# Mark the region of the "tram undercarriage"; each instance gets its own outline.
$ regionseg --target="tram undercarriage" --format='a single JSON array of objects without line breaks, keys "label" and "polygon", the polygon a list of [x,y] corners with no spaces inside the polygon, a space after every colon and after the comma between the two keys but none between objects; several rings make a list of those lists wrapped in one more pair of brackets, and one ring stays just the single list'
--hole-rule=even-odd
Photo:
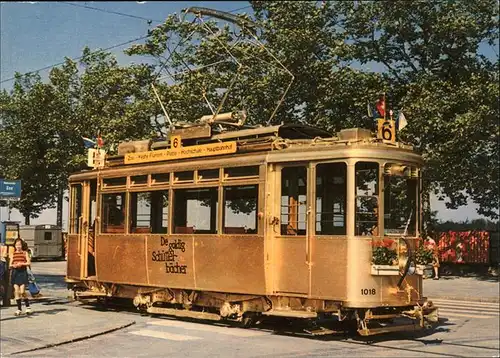
[{"label": "tram undercarriage", "polygon": [[[311,329],[305,331],[313,335],[332,334],[355,329],[361,336],[367,336],[393,332],[412,331],[431,328],[433,324],[438,322],[438,310],[430,300],[414,305],[395,307],[357,308],[343,306],[343,302],[339,301],[312,299],[302,297],[243,295],[214,292],[148,287],[141,287],[92,281],[79,281],[68,284],[75,294],[75,299],[81,301],[92,299],[106,300],[116,298],[130,299],[137,310],[154,315],[163,315],[213,321],[228,321],[237,322],[244,327],[250,327],[272,317],[307,321]],[[336,330],[323,328],[329,323],[335,323]]]}]

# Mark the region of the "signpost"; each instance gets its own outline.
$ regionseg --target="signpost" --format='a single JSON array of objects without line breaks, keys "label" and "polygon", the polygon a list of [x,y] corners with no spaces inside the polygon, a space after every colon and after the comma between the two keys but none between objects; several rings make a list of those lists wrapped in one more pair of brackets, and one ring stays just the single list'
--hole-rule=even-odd
[{"label": "signpost", "polygon": [[3,200],[19,200],[21,195],[21,181],[19,180],[10,180],[0,179],[0,199]]},{"label": "signpost", "polygon": [[[0,222],[1,243],[7,245],[2,248],[2,253],[3,255],[7,254],[7,250],[4,249],[4,247],[8,248],[11,247],[14,241],[19,235],[19,228],[17,224],[10,222],[10,201],[20,200],[21,194],[21,180],[10,180],[0,179],[0,200],[6,200],[8,203],[8,222]],[[0,283],[3,293],[3,306],[10,306],[10,301],[12,297],[12,286],[10,282],[9,258],[8,257],[4,257],[5,261],[0,262],[1,265],[4,265],[4,270],[3,277]]]}]

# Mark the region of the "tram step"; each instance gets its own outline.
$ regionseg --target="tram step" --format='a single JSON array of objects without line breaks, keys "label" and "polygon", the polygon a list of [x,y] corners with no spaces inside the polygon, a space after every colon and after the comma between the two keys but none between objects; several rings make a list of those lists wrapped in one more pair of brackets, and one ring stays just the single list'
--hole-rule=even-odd
[{"label": "tram step", "polygon": [[202,312],[186,310],[180,310],[168,308],[154,307],[149,307],[146,312],[153,314],[157,314],[170,315],[180,317],[186,317],[200,319],[217,321],[221,320],[221,316],[217,314],[213,313]]},{"label": "tram step", "polygon": [[76,295],[79,298],[85,298],[100,297],[104,297],[108,296],[106,293],[102,292],[82,291],[84,292],[77,292]]},{"label": "tram step", "polygon": [[358,332],[360,335],[365,336],[377,335],[377,334],[397,332],[410,331],[416,331],[421,329],[421,327],[417,324],[410,324],[406,325],[398,325],[383,327],[375,328],[359,329]]},{"label": "tram step", "polygon": [[317,313],[315,312],[302,311],[290,310],[268,310],[270,311],[262,312],[262,315],[273,316],[285,317],[304,318],[317,318]]},{"label": "tram step", "polygon": [[314,329],[305,329],[304,331],[314,336],[329,335],[338,333],[338,332],[322,327],[318,327]]}]

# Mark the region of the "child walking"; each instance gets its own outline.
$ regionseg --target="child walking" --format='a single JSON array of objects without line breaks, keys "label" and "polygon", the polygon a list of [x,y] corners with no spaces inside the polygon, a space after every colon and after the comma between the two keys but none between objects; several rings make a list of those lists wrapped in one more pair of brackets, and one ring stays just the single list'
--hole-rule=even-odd
[{"label": "child walking", "polygon": [[19,316],[22,312],[22,298],[24,298],[27,315],[32,313],[27,295],[25,291],[29,283],[28,280],[28,275],[27,268],[31,264],[29,255],[27,251],[23,250],[23,239],[17,238],[14,243],[15,249],[10,258],[10,266],[12,270],[12,275],[11,279],[14,289],[14,294],[18,308],[14,315]]}]

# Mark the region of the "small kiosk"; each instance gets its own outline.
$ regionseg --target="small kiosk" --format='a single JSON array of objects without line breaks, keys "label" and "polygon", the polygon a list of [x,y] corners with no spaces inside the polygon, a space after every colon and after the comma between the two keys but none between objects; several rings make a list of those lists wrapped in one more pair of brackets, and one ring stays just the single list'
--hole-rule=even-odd
[{"label": "small kiosk", "polygon": [[20,229],[20,236],[28,245],[29,249],[31,249],[32,256],[32,260],[45,259],[63,259],[64,257],[63,241],[62,236],[62,230],[60,226],[46,224],[48,225],[43,225],[21,226]]}]

